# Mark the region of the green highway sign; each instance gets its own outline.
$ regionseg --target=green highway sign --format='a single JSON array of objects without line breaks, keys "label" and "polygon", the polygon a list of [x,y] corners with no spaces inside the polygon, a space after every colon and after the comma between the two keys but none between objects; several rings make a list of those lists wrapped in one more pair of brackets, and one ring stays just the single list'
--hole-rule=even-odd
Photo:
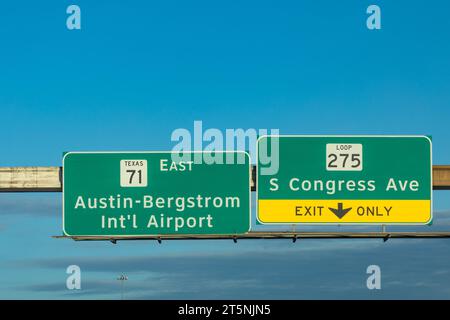
[{"label": "green highway sign", "polygon": [[[184,152],[181,158],[175,156],[179,153],[167,152],[67,152],[63,159],[63,233],[68,236],[126,236],[210,234],[243,234],[250,230],[250,160],[246,152]],[[208,156],[215,161],[205,161],[204,156]]]},{"label": "green highway sign", "polygon": [[[279,152],[271,150],[271,163],[262,162],[259,158],[257,172],[257,218],[260,223],[318,224],[428,224],[432,219],[432,144],[430,138],[423,136],[263,136],[258,139],[258,149],[278,145]],[[265,167],[272,166],[278,153],[278,173],[266,176],[263,171]]]}]

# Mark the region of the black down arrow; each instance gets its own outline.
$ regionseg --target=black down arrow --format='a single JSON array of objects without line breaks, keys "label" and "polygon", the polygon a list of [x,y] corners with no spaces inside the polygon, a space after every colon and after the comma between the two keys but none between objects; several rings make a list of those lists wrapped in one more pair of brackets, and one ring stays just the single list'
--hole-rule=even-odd
[{"label": "black down arrow", "polygon": [[348,212],[352,210],[352,208],[343,209],[343,203],[338,203],[338,207],[337,209],[333,208],[329,208],[329,210],[333,212],[339,219],[342,219]]}]

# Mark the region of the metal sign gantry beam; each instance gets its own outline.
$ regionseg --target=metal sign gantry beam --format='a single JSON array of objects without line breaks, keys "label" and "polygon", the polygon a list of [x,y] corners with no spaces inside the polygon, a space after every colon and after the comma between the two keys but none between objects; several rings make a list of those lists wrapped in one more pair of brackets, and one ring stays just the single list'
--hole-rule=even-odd
[{"label": "metal sign gantry beam", "polygon": [[433,166],[433,189],[436,190],[450,190],[450,165],[437,165]]},{"label": "metal sign gantry beam", "polygon": [[[253,239],[290,239],[294,242],[298,239],[382,239],[385,241],[396,238],[450,238],[450,232],[274,232],[270,231],[266,232],[252,231],[243,235],[171,235],[130,237],[78,237],[56,236],[53,238],[70,238],[77,241],[110,241],[114,243],[124,240],[154,240],[160,243],[164,240],[232,240],[236,243],[238,240]],[[62,167],[0,167],[0,192],[62,192]],[[450,190],[450,165],[437,165],[433,167],[433,190]],[[251,188],[253,192],[256,188],[256,167],[252,166],[252,179]]]},{"label": "metal sign gantry beam", "polygon": [[62,192],[62,167],[0,167],[0,192]]},{"label": "metal sign gantry beam", "polygon": [[164,240],[231,240],[235,241],[249,239],[290,239],[295,242],[298,239],[383,239],[384,241],[395,238],[446,238],[450,238],[450,232],[296,232],[253,231],[242,235],[184,235],[136,236],[120,236],[116,237],[96,236],[76,236],[72,237],[64,236],[54,236],[54,238],[67,238],[79,241],[110,241],[114,243],[125,240],[155,240],[161,243]]},{"label": "metal sign gantry beam", "polygon": [[[0,192],[62,192],[62,167],[0,167]],[[437,165],[433,167],[433,190],[450,190],[450,165]],[[251,187],[252,191],[256,191],[256,167],[252,166],[252,180]]]}]

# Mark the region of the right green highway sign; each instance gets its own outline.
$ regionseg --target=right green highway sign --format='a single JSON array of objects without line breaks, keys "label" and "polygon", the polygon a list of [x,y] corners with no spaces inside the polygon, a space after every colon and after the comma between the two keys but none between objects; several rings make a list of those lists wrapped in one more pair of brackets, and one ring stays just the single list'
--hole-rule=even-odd
[{"label": "right green highway sign", "polygon": [[[257,218],[261,223],[306,224],[428,224],[432,218],[432,143],[428,136],[261,136],[258,141],[258,148],[264,148],[278,144],[278,173],[264,176],[263,169],[269,165],[258,160],[257,179]],[[272,149],[272,163],[277,153]],[[278,139],[274,144],[272,139]]]}]

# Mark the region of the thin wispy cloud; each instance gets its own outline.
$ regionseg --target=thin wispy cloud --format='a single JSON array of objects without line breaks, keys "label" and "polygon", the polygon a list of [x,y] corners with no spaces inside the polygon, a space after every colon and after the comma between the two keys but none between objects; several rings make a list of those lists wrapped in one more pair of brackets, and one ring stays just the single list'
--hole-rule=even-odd
[{"label": "thin wispy cloud", "polygon": [[[401,296],[405,298],[428,298],[448,296],[441,283],[450,280],[450,273],[441,272],[446,269],[447,263],[435,252],[447,252],[450,248],[450,243],[437,240],[428,240],[424,243],[414,240],[398,241],[393,239],[390,244],[371,246],[365,241],[359,241],[359,247],[336,249],[312,251],[298,249],[290,251],[281,251],[273,250],[219,254],[184,254],[180,253],[171,255],[92,258],[90,257],[49,259],[39,259],[21,262],[22,266],[59,271],[74,263],[81,267],[83,280],[82,289],[79,294],[86,297],[97,295],[106,298],[116,298],[119,291],[115,278],[122,273],[128,274],[129,280],[125,284],[128,298],[141,299],[159,299],[163,298],[184,299],[207,298],[211,299],[230,298],[241,299],[250,298],[301,299],[318,298],[389,298]],[[383,275],[383,290],[376,294],[366,289],[366,267],[372,264],[380,265]],[[36,292],[50,292],[62,297],[73,297],[64,287],[64,283],[44,283],[40,285],[35,284],[21,289]],[[434,265],[440,272],[422,273],[428,264]],[[419,256],[416,250],[418,244],[422,249]]]},{"label": "thin wispy cloud", "polygon": [[45,216],[60,217],[62,210],[61,197],[54,194],[50,195],[44,194],[0,194],[0,215],[22,215]]}]

